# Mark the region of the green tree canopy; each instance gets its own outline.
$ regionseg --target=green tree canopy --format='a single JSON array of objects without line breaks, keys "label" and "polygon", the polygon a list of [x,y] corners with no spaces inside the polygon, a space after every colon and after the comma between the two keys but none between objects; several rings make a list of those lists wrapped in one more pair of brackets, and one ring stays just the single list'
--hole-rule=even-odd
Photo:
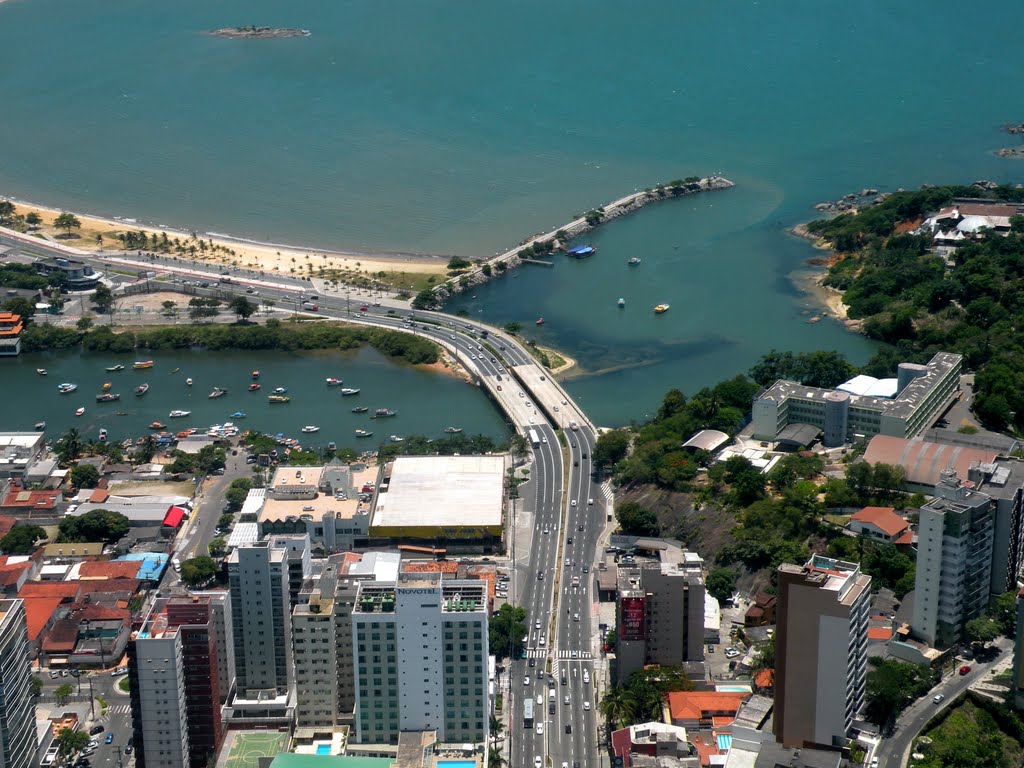
[{"label": "green tree canopy", "polygon": [[[91,737],[83,730],[77,730],[70,728],[62,728],[55,740],[58,749],[57,754],[58,759],[67,764],[73,756],[87,748]],[[65,703],[71,692],[71,686],[66,684],[56,690],[69,689],[64,697]]]},{"label": "green tree canopy", "polygon": [[201,587],[210,581],[216,576],[218,568],[216,562],[209,556],[199,556],[194,558],[183,561],[181,565],[180,577],[183,583],[190,587]]},{"label": "green tree canopy", "polygon": [[29,555],[37,549],[37,542],[46,539],[46,533],[44,529],[35,525],[15,525],[9,532],[0,539],[0,550],[9,555]]},{"label": "green tree canopy", "polygon": [[618,504],[615,511],[619,526],[624,534],[640,536],[657,536],[661,533],[657,517],[653,512],[636,502],[626,501]]},{"label": "green tree canopy", "polygon": [[67,516],[60,521],[57,542],[102,542],[111,543],[119,540],[128,533],[130,525],[127,517],[118,512],[102,509],[95,509],[78,516]]},{"label": "green tree canopy", "polygon": [[497,614],[491,617],[489,624],[489,647],[498,659],[508,658],[511,654],[512,658],[518,658],[523,648],[523,638],[527,635],[526,618],[526,611],[521,607],[506,603],[502,605]]},{"label": "green tree canopy", "polygon": [[935,673],[924,667],[914,664],[888,659],[884,660],[873,656],[869,661],[870,669],[867,676],[865,698],[865,713],[869,721],[887,729],[909,704],[926,693],[933,686]]},{"label": "green tree canopy", "polygon": [[70,479],[73,486],[80,489],[85,488],[95,488],[100,480],[100,475],[99,471],[95,465],[88,463],[79,463],[70,471]]},{"label": "green tree canopy", "polygon": [[99,284],[94,291],[91,300],[97,311],[102,314],[110,314],[114,306],[115,298],[111,289],[107,285]]},{"label": "green tree canopy", "polygon": [[631,439],[630,434],[623,430],[611,430],[600,435],[597,440],[593,452],[592,459],[595,466],[599,470],[604,468],[613,467],[625,458],[628,452]]},{"label": "green tree canopy", "polygon": [[80,220],[73,214],[66,212],[62,212],[54,219],[54,227],[65,230],[66,234],[70,235],[72,229],[80,229],[82,225]]},{"label": "green tree canopy", "polygon": [[708,574],[705,584],[708,593],[721,602],[728,600],[734,594],[736,583],[736,574],[733,569],[725,567],[717,567]]},{"label": "green tree canopy", "polygon": [[989,615],[984,615],[968,621],[965,626],[965,632],[968,639],[976,643],[986,644],[992,641],[999,635],[999,626]]},{"label": "green tree canopy", "polygon": [[256,311],[257,305],[251,302],[244,296],[238,295],[228,305],[229,310],[236,314],[239,321],[244,321],[249,319]]}]

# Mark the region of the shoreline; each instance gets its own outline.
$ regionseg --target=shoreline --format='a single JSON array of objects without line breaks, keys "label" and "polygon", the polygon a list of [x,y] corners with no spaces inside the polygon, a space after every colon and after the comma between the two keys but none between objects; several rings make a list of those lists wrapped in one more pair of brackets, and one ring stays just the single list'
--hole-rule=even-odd
[{"label": "shoreline", "polygon": [[[828,266],[838,258],[838,254],[830,248],[826,241],[809,232],[805,222],[789,228],[787,232],[796,237],[809,241],[816,250],[823,251],[825,255],[818,257],[811,257],[804,261],[805,268],[796,270],[790,273],[790,278],[798,289],[825,310],[825,314],[842,323],[846,329],[859,334],[863,334],[863,321],[849,318],[847,305],[842,301],[842,292],[823,284],[828,274]],[[813,318],[807,322],[814,322]]]}]

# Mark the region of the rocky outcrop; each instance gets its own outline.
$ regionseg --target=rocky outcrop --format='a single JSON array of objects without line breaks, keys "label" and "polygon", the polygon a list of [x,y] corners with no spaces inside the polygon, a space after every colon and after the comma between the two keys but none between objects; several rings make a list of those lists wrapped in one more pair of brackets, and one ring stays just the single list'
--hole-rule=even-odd
[{"label": "rocky outcrop", "polygon": [[251,26],[224,28],[211,30],[210,34],[221,37],[236,39],[267,39],[310,36],[311,33],[307,30],[291,28],[278,28],[250,25]]}]

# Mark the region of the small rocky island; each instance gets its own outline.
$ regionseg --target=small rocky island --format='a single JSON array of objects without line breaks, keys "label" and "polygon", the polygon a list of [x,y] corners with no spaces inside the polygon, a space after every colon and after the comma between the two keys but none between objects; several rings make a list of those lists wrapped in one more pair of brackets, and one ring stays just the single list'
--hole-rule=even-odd
[{"label": "small rocky island", "polygon": [[223,28],[211,30],[210,34],[227,38],[271,39],[272,38],[305,37],[311,34],[309,30],[290,28],[277,28],[266,26],[259,26],[252,25],[248,26]]}]

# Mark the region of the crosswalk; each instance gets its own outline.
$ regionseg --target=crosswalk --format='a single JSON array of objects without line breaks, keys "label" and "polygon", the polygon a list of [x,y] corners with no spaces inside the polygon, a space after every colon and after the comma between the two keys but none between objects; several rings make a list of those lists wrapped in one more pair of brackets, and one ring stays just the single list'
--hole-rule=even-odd
[{"label": "crosswalk", "polygon": [[131,708],[130,704],[117,704],[109,707],[107,711],[108,714],[127,714],[131,712]]},{"label": "crosswalk", "polygon": [[[594,658],[590,651],[577,651],[561,650],[554,653],[554,657],[559,660],[590,660]],[[543,649],[527,649],[524,657],[538,659],[547,658],[552,654],[548,651]]]}]

